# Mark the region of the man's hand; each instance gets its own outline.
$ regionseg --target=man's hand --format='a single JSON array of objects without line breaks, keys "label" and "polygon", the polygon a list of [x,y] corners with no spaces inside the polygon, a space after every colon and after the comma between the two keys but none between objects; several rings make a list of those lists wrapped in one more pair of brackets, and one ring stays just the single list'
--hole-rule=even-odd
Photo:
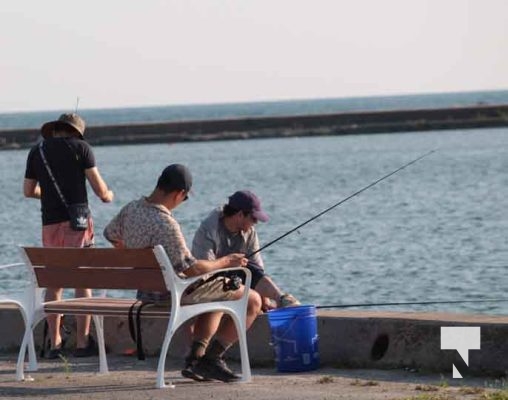
[{"label": "man's hand", "polygon": [[114,195],[113,191],[111,190],[107,190],[106,194],[100,199],[105,203],[108,203],[113,201]]},{"label": "man's hand", "polygon": [[224,268],[244,267],[247,266],[248,260],[243,253],[233,253],[223,257],[224,263],[225,263]]}]

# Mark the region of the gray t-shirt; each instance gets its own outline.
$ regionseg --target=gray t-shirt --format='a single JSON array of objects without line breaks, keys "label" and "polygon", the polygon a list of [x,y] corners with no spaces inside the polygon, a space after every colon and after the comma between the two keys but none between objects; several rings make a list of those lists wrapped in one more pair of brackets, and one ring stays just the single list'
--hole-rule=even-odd
[{"label": "gray t-shirt", "polygon": [[[194,236],[192,244],[192,254],[198,259],[214,260],[232,253],[243,253],[248,255],[259,249],[259,243],[258,236],[253,226],[249,231],[245,232],[232,233],[228,231],[224,224],[223,219],[222,208],[220,207],[211,212],[202,222]],[[264,263],[259,252],[249,258],[249,266],[260,269],[264,269]]]}]

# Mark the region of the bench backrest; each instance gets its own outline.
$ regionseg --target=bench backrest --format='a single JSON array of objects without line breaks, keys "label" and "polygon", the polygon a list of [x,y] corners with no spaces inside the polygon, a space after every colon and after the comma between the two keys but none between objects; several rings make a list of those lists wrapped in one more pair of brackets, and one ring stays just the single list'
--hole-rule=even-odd
[{"label": "bench backrest", "polygon": [[24,247],[24,252],[33,270],[38,287],[71,288],[120,289],[126,290],[131,289],[138,289],[152,291],[167,291],[163,270],[154,253],[154,249],[75,248],[47,248]]}]

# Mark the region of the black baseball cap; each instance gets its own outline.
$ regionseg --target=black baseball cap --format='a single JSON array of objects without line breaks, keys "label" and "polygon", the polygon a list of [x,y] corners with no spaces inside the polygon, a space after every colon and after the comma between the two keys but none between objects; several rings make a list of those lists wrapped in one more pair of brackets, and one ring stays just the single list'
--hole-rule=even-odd
[{"label": "black baseball cap", "polygon": [[192,185],[192,176],[189,170],[186,166],[179,164],[171,164],[164,169],[158,179],[157,184],[157,188],[161,189],[167,192],[175,190],[184,190],[188,193],[191,189]]}]

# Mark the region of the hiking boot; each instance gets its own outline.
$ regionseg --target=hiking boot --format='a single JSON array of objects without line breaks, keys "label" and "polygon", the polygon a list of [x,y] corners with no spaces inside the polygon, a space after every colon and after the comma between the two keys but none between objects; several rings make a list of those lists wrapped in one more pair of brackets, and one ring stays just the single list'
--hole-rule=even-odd
[{"label": "hiking boot", "polygon": [[73,356],[81,358],[85,357],[89,357],[98,355],[98,349],[97,344],[94,339],[91,335],[88,335],[88,343],[86,347],[84,348],[78,348],[73,352]]},{"label": "hiking boot", "polygon": [[204,381],[208,381],[209,379],[204,378],[203,376],[199,374],[195,371],[195,367],[199,360],[199,359],[190,356],[185,359],[185,366],[181,371],[181,375],[186,378],[194,380],[200,382]]},{"label": "hiking boot", "polygon": [[282,294],[279,300],[279,307],[283,308],[286,307],[298,306],[302,304],[292,295],[288,293]]},{"label": "hiking boot", "polygon": [[218,358],[210,359],[203,357],[198,361],[194,367],[194,371],[201,376],[206,379],[211,380],[218,380],[224,382],[231,382],[238,381],[241,377],[235,374],[230,370],[226,363],[222,358]]}]

